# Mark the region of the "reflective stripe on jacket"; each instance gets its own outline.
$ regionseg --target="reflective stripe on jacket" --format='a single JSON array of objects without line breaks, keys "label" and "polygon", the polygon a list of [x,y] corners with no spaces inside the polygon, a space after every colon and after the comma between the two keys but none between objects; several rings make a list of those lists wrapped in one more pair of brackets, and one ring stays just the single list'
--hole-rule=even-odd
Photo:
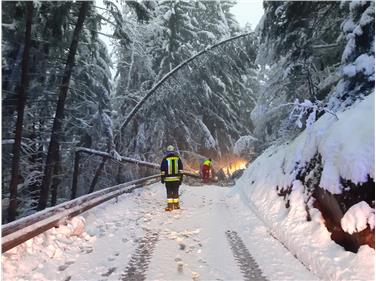
[{"label": "reflective stripe on jacket", "polygon": [[161,178],[166,182],[173,182],[182,181],[182,177],[183,165],[181,160],[179,156],[173,153],[169,153],[162,161],[161,166]]}]

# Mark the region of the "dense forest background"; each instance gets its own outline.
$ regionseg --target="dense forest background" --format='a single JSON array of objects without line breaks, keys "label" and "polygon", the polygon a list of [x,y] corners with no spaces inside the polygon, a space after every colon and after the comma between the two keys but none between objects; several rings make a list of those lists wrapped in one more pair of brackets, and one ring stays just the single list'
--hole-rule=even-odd
[{"label": "dense forest background", "polygon": [[[265,15],[254,32],[250,27],[240,28],[230,10],[236,1],[183,1],[104,1],[104,5],[93,2],[2,2],[2,172],[3,223],[70,199],[74,153],[76,147],[85,147],[142,160],[159,163],[167,144],[176,146],[186,162],[186,168],[196,170],[203,157],[211,157],[219,168],[240,157],[250,161],[270,145],[288,142],[325,112],[334,114],[374,91],[374,2],[264,2]],[[95,190],[153,173],[151,169],[139,168],[113,160],[104,161],[96,155],[81,159],[81,172],[78,195],[88,192],[98,168],[104,166]],[[127,126],[123,125],[125,118],[154,85],[175,67],[207,47],[234,36],[249,32],[249,35],[222,45],[200,56],[172,75],[143,106]],[[111,39],[112,48],[108,49],[101,36]]]}]

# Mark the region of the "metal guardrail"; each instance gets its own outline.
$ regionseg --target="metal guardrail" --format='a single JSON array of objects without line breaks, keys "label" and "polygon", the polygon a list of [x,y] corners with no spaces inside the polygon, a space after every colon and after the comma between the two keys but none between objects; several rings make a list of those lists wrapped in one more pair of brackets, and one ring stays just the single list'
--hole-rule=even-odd
[{"label": "metal guardrail", "polygon": [[66,220],[75,216],[100,204],[125,193],[128,193],[137,188],[157,182],[160,176],[159,174],[151,176],[125,183],[107,188],[75,199],[58,205],[54,207],[36,213],[32,215],[15,221],[2,226],[2,253],[3,253],[20,244],[53,227],[57,226]]},{"label": "metal guardrail", "polygon": [[199,179],[203,178],[201,176],[201,175],[191,172],[183,170],[183,174],[186,176],[188,176]]},{"label": "metal guardrail", "polygon": [[[46,209],[29,216],[20,219],[10,223],[3,225],[1,229],[2,233],[2,253],[3,253],[34,237],[44,232],[53,227],[57,226],[65,221],[94,207],[111,199],[132,191],[137,188],[151,184],[159,181],[160,175],[155,175],[124,183],[91,193],[63,203],[51,208]],[[199,175],[185,171],[184,175],[197,178],[201,178]]]},{"label": "metal guardrail", "polygon": [[[100,156],[104,159],[112,159],[121,162],[134,164],[140,166],[146,167],[159,170],[161,165],[154,163],[131,158],[118,155],[118,157],[106,152],[100,151],[95,150],[83,147],[77,147],[75,150],[74,165],[72,181],[71,194],[71,199],[74,199],[76,196],[78,183],[79,171],[80,154],[83,153]],[[182,171],[185,175],[197,178],[201,178],[199,175],[188,171]]]}]

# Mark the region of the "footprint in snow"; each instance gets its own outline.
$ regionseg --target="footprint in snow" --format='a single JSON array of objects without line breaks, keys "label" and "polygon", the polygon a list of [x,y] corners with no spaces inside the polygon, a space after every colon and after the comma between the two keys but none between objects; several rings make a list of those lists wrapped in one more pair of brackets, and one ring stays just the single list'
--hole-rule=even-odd
[{"label": "footprint in snow", "polygon": [[186,253],[189,253],[194,251],[195,247],[195,246],[192,245],[190,246],[189,247],[186,251]]},{"label": "footprint in snow", "polygon": [[93,252],[93,248],[91,247],[87,247],[85,251],[86,254],[92,253]]},{"label": "footprint in snow", "polygon": [[203,264],[207,264],[207,261],[204,260],[200,258],[198,261]]},{"label": "footprint in snow", "polygon": [[110,257],[106,260],[110,261],[110,262],[115,260],[116,258],[117,257],[121,254],[119,252],[115,252],[113,255],[113,257]]},{"label": "footprint in snow", "polygon": [[63,271],[69,267],[70,265],[74,263],[74,261],[68,261],[63,265],[58,267],[59,272],[60,271]]},{"label": "footprint in snow", "polygon": [[99,232],[98,236],[99,238],[105,236],[105,232],[107,232],[101,227],[99,228]]},{"label": "footprint in snow", "polygon": [[181,273],[183,272],[183,262],[181,258],[177,257],[176,259],[175,257],[175,261],[177,264],[177,270],[180,274]]},{"label": "footprint in snow", "polygon": [[179,248],[181,250],[185,250],[186,246],[183,242],[178,242]]},{"label": "footprint in snow", "polygon": [[101,275],[101,276],[106,277],[110,276],[114,271],[116,271],[117,268],[115,267],[111,267],[113,268],[109,268],[107,272],[102,274]]}]

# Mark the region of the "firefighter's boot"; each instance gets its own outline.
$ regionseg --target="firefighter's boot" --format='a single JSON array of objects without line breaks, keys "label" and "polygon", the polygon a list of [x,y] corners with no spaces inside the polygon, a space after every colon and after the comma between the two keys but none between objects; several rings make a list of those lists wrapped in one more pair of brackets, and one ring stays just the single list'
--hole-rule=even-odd
[{"label": "firefighter's boot", "polygon": [[180,209],[179,200],[179,198],[175,198],[174,201],[174,207],[173,205],[174,209]]},{"label": "firefighter's boot", "polygon": [[172,211],[174,206],[174,202],[173,199],[167,199],[167,208],[166,206],[165,211]]},{"label": "firefighter's boot", "polygon": [[173,209],[173,203],[168,203],[166,209],[165,207],[165,211],[172,211]]}]

